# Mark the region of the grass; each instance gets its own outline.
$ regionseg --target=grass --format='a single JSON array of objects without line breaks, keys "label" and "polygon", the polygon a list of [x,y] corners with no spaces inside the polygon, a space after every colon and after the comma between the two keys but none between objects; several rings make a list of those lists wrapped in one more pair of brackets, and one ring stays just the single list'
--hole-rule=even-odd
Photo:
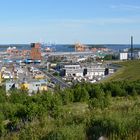
[{"label": "grass", "polygon": [[107,81],[111,81],[126,80],[132,80],[130,81],[140,80],[140,60],[135,60],[131,61],[128,61],[116,63],[122,66],[119,70],[110,77],[105,80],[105,81],[109,82]]},{"label": "grass", "polygon": [[85,113],[87,110],[88,112],[88,104],[86,103],[74,103],[70,104],[63,106],[63,110],[67,111],[73,114],[81,115]]}]

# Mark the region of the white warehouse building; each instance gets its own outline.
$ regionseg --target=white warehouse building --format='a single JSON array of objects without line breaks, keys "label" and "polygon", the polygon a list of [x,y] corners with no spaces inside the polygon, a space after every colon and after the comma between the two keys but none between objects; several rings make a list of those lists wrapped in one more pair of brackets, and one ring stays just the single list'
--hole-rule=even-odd
[{"label": "white warehouse building", "polygon": [[127,60],[128,58],[128,53],[126,52],[121,52],[120,55],[120,60]]},{"label": "white warehouse building", "polygon": [[101,68],[96,67],[98,68],[94,67],[92,68],[87,68],[87,74],[85,76],[92,78],[91,79],[95,76],[104,76],[105,74],[105,68],[103,68],[99,67]]},{"label": "white warehouse building", "polygon": [[106,75],[114,73],[114,69],[110,69],[105,67],[96,66],[88,67],[82,67],[79,65],[65,65],[63,69],[64,71],[64,72],[63,76],[70,77],[68,76],[72,77],[70,76],[75,77],[85,77],[91,79],[95,78],[96,77],[102,77]]},{"label": "white warehouse building", "polygon": [[83,70],[80,65],[65,65],[64,68],[65,72],[65,76],[74,76],[79,77],[79,76],[83,77]]}]

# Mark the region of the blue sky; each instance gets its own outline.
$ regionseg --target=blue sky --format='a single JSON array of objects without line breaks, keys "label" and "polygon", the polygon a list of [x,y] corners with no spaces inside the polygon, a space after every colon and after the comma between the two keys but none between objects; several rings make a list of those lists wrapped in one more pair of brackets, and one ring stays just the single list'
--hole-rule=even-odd
[{"label": "blue sky", "polygon": [[73,43],[77,42],[86,43],[93,43],[98,44],[103,43],[124,43],[122,44],[129,43],[130,36],[133,35],[135,43],[140,43],[140,0],[0,0],[0,44],[15,43],[45,42],[68,43]]}]

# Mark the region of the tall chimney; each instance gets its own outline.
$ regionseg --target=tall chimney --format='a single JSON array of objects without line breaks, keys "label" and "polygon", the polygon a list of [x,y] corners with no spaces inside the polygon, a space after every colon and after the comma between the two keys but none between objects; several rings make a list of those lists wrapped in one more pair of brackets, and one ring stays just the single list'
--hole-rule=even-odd
[{"label": "tall chimney", "polygon": [[133,36],[131,36],[131,60],[133,60]]}]

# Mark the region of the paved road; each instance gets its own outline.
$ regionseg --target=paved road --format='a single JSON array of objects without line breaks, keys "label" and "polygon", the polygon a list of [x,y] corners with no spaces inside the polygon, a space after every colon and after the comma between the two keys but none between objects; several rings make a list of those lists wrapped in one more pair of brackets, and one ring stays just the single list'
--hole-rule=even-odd
[{"label": "paved road", "polygon": [[50,73],[46,71],[43,70],[43,72],[51,79],[51,83],[52,82],[56,85],[60,85],[61,88],[69,88],[70,86],[62,80],[59,78],[54,76]]}]

